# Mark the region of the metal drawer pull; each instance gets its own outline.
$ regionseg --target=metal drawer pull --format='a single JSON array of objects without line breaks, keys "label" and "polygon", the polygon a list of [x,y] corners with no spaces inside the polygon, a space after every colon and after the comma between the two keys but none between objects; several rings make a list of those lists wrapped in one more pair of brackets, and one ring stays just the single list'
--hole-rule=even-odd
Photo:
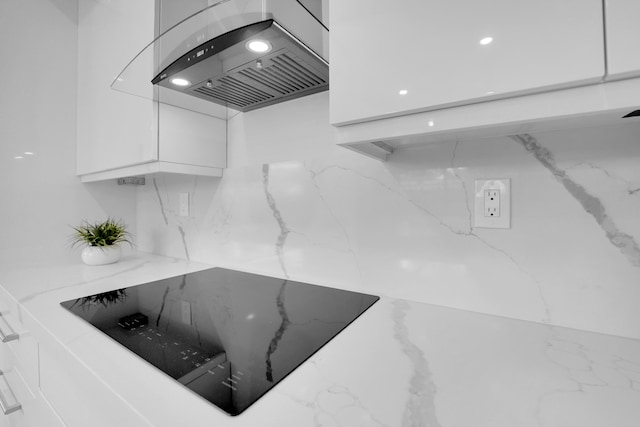
[{"label": "metal drawer pull", "polygon": [[[0,375],[2,378],[4,384],[0,385],[0,407],[3,413],[3,414],[7,415],[12,413],[21,409],[21,404],[17,400],[7,381],[3,371],[0,370]],[[9,394],[11,399],[7,400],[6,394]],[[9,402],[16,402],[12,403]]]},{"label": "metal drawer pull", "polygon": [[[0,323],[0,340],[3,342],[7,342],[18,339],[19,336],[16,332],[15,333],[11,327],[4,318],[2,314],[0,314],[0,319],[3,319]],[[10,331],[9,333],[5,333],[5,328],[9,330]]]}]

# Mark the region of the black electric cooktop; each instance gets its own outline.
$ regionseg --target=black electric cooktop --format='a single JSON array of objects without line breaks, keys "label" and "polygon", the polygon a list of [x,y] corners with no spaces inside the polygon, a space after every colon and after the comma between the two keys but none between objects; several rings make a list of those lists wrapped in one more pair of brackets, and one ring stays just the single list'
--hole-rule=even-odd
[{"label": "black electric cooktop", "polygon": [[379,299],[375,296],[220,268],[206,270],[63,302],[62,306],[91,324],[160,370],[231,415],[240,414],[345,328]]}]

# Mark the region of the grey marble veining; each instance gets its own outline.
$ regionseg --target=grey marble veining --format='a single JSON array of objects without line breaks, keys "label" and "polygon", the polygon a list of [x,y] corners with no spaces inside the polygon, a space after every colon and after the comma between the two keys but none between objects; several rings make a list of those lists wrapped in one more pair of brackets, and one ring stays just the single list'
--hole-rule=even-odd
[{"label": "grey marble veining", "polygon": [[189,251],[185,231],[183,227],[179,225],[178,227],[177,227],[181,237],[184,249],[185,255],[185,259],[190,260]]},{"label": "grey marble veining", "polygon": [[157,179],[154,177],[152,180],[158,204],[159,204],[160,212],[164,220],[165,225],[169,225],[169,220],[165,209],[163,200],[158,186]]},{"label": "grey marble veining", "polygon": [[618,248],[633,266],[640,267],[640,248],[634,238],[630,235],[620,230],[613,219],[608,215],[605,207],[601,201],[596,197],[592,195],[581,185],[571,179],[564,170],[557,166],[551,151],[539,144],[535,137],[526,134],[512,136],[513,140],[520,144],[538,160],[544,167],[548,169],[575,199],[583,206],[584,210],[592,216],[600,226],[608,239],[614,246]]},{"label": "grey marble veining", "polygon": [[463,234],[467,235],[472,234],[473,215],[473,211],[470,205],[469,201],[471,198],[472,193],[468,190],[466,182],[456,169],[456,154],[459,146],[459,142],[457,139],[452,151],[450,166],[448,172],[452,173],[458,181],[463,189],[463,193],[465,201],[466,212],[468,221],[468,229]]},{"label": "grey marble veining", "polygon": [[159,309],[158,312],[155,323],[156,327],[158,327],[162,318],[167,301],[167,298],[169,294],[170,290],[170,286],[167,286],[161,298],[161,304]]},{"label": "grey marble veining", "polygon": [[421,348],[414,344],[409,337],[409,332],[405,322],[409,304],[403,301],[396,301],[393,305],[393,312],[394,336],[411,365],[413,373],[408,383],[409,395],[402,416],[402,427],[422,426],[429,427],[441,427],[437,414],[435,402],[437,390],[430,371],[428,362]]},{"label": "grey marble veining", "polygon": [[285,277],[289,277],[287,272],[284,254],[284,249],[288,236],[291,231],[284,220],[278,208],[274,197],[269,189],[269,165],[265,163],[262,167],[263,177],[263,185],[264,191],[268,205],[278,225],[280,232],[277,239],[275,249],[276,254]]},{"label": "grey marble veining", "polygon": [[278,350],[279,344],[288,328],[291,323],[287,311],[284,297],[287,286],[287,281],[284,280],[278,292],[276,303],[279,314],[281,318],[281,322],[269,344],[266,354],[266,358],[265,362],[266,366],[266,370],[265,374],[267,381],[273,382],[273,373],[271,357],[273,353],[274,353]]},{"label": "grey marble veining", "polygon": [[307,162],[303,162],[303,166],[310,176],[310,178],[317,195],[320,199],[324,207],[329,214],[335,225],[339,230],[346,244],[346,251],[351,257],[358,273],[358,277],[362,280],[362,273],[357,254],[353,247],[352,240],[349,234],[349,230],[343,225],[331,204],[325,196],[323,188],[319,181],[320,181],[322,174],[327,171],[331,167],[326,167],[318,171],[314,170]]}]

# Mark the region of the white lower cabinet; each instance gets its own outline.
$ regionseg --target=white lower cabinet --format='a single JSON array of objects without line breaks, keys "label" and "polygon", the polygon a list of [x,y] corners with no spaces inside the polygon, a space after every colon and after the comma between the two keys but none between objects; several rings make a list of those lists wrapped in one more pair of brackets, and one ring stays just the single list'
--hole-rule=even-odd
[{"label": "white lower cabinet", "polygon": [[151,424],[104,384],[100,382],[77,360],[72,357],[63,348],[40,347],[40,386],[43,394],[47,398],[68,427],[135,427],[150,426]]},{"label": "white lower cabinet", "polygon": [[137,427],[150,426],[150,423],[129,405],[110,390],[108,386],[96,379],[90,371],[55,340],[45,334],[32,334],[30,330],[39,331],[36,321],[20,307],[18,302],[0,286],[0,400],[7,413],[0,412],[0,427]]},{"label": "white lower cabinet", "polygon": [[2,420],[0,426],[5,427],[64,427],[65,424],[39,390],[33,391],[28,387],[18,368],[14,368],[4,371],[2,376],[0,376],[0,389],[3,395],[3,399],[13,400],[20,405],[20,408],[9,413],[2,415]]},{"label": "white lower cabinet", "polygon": [[[2,403],[2,414],[0,414],[0,427],[65,427],[64,423],[38,388],[39,375],[38,356],[38,343],[25,331],[20,328],[20,323],[15,321],[8,321],[8,316],[3,314],[0,320],[3,337],[9,336],[10,341],[0,343],[0,399]],[[11,339],[12,331],[6,327],[19,331],[16,339]]]}]

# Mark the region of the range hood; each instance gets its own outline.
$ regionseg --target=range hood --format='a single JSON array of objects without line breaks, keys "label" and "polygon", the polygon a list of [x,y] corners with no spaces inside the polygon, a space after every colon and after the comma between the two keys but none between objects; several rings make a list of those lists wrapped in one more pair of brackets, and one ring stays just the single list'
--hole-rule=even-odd
[{"label": "range hood", "polygon": [[[207,41],[186,53],[160,72],[152,81],[152,83],[244,112],[303,96],[323,91],[328,89],[329,69],[326,61],[285,29],[273,19],[269,19],[238,28]],[[251,47],[257,43],[256,49]]]},{"label": "range hood", "polygon": [[[111,85],[114,89],[190,110],[220,117],[229,114],[220,112],[229,109],[245,112],[326,90],[329,86],[328,30],[318,13],[326,3],[321,0],[220,0],[183,19],[164,31],[130,62]],[[252,41],[261,41],[263,51],[251,51]]]}]

